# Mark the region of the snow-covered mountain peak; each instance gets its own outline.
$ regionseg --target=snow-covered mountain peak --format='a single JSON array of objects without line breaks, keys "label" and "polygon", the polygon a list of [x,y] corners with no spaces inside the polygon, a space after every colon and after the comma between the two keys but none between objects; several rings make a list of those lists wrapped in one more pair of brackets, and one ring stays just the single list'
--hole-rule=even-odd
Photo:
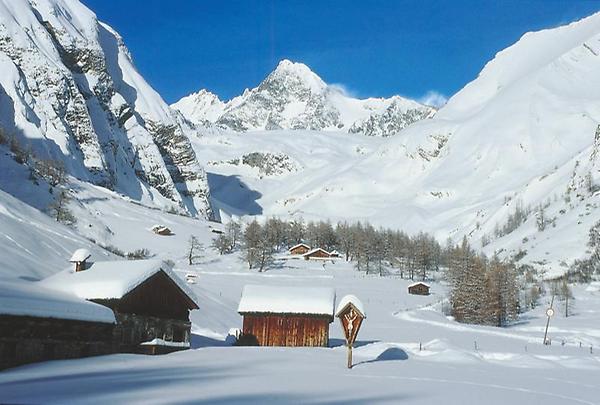
[{"label": "snow-covered mountain peak", "polygon": [[436,109],[398,96],[387,99],[382,98],[356,99],[346,95],[337,85],[328,85],[306,65],[285,59],[255,88],[247,90],[227,103],[223,103],[215,96],[202,91],[183,98],[171,106],[179,111],[191,122],[202,125],[211,122],[220,127],[240,132],[256,130],[301,129],[340,131],[377,136],[390,136],[412,123],[432,116]]},{"label": "snow-covered mountain peak", "polygon": [[266,85],[275,81],[283,81],[284,84],[301,87],[309,90],[314,93],[320,93],[325,91],[328,87],[326,83],[306,65],[301,63],[293,62],[287,59],[280,61],[276,68],[261,85]]},{"label": "snow-covered mountain peak", "polygon": [[205,121],[211,122],[217,119],[225,106],[225,103],[219,99],[217,95],[205,89],[202,89],[183,98],[171,106],[179,111],[187,118],[194,122],[199,123]]}]

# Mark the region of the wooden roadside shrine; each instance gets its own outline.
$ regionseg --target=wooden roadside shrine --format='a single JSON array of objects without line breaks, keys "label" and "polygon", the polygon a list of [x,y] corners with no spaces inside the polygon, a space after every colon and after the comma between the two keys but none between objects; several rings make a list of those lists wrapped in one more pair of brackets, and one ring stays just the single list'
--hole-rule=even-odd
[{"label": "wooden roadside shrine", "polygon": [[352,350],[362,323],[366,318],[366,314],[363,306],[360,300],[355,295],[346,295],[341,300],[337,307],[336,316],[340,319],[341,325],[345,335],[348,352],[347,357],[347,367],[352,369]]}]

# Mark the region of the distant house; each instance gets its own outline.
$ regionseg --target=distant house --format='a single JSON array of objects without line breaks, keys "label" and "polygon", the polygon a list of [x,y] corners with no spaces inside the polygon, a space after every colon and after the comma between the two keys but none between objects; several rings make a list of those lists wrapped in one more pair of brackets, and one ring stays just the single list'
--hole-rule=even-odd
[{"label": "distant house", "polygon": [[290,287],[249,285],[244,287],[238,310],[243,317],[243,327],[239,343],[245,345],[274,346],[327,346],[329,337],[329,325],[333,320],[335,296],[335,292],[332,288],[314,287]]},{"label": "distant house", "polygon": [[316,259],[326,259],[331,257],[330,253],[321,248],[316,248],[307,252],[302,255],[305,260]]},{"label": "distant house", "polygon": [[330,252],[330,257],[335,258],[339,258],[341,257],[341,253],[340,253],[336,250],[332,250],[334,251]]},{"label": "distant house", "polygon": [[303,243],[301,243],[291,247],[288,251],[291,255],[302,255],[306,253],[311,250],[309,246]]},{"label": "distant house", "polygon": [[86,249],[77,249],[73,254],[69,262],[74,264],[76,272],[80,271],[85,270],[84,266],[86,265],[87,261],[91,256],[91,253]]},{"label": "distant house", "polygon": [[423,282],[417,282],[408,286],[408,290],[409,294],[418,295],[429,295],[430,293],[430,285],[427,284]]},{"label": "distant house", "polygon": [[197,300],[185,282],[178,277],[165,262],[154,260],[141,260],[139,261],[109,261],[89,263],[85,262],[80,266],[86,270],[77,271],[77,267],[63,271],[42,281],[43,286],[103,305],[113,310],[117,321],[114,337],[118,352],[126,352],[156,354],[165,353],[189,348],[191,324],[188,311],[198,308]]},{"label": "distant house", "polygon": [[162,225],[155,225],[152,227],[152,231],[156,234],[162,236],[168,236],[173,235],[172,231],[167,227]]},{"label": "distant house", "polygon": [[0,369],[11,367],[33,362],[61,359],[75,358],[113,353],[113,334],[116,321],[112,310],[103,306],[83,300],[72,295],[44,288],[37,282],[27,282],[18,280],[10,281],[2,280],[0,284]]}]

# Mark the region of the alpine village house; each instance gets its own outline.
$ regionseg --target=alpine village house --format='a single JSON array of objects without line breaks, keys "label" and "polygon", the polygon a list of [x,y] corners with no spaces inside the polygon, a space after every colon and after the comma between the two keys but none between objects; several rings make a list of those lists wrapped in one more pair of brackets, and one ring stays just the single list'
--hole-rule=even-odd
[{"label": "alpine village house", "polygon": [[191,326],[189,311],[199,308],[194,294],[185,283],[171,270],[170,266],[159,260],[117,261],[107,261],[88,263],[89,256],[77,251],[71,260],[74,264],[74,268],[65,270],[42,281],[43,286],[75,296],[110,308],[114,313],[116,320],[114,335],[115,351],[120,352],[158,354],[189,348]]}]

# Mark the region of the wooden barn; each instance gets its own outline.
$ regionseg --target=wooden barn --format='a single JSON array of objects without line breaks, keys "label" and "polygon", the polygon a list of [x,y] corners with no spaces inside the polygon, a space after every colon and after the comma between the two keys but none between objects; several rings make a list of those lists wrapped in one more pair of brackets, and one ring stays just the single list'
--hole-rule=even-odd
[{"label": "wooden barn", "polygon": [[408,290],[409,294],[418,295],[429,295],[430,293],[430,286],[427,284],[423,282],[417,282],[408,286]]},{"label": "wooden barn", "polygon": [[326,259],[331,258],[331,257],[330,253],[321,248],[316,248],[307,252],[302,255],[305,260],[318,259]]},{"label": "wooden barn", "polygon": [[243,317],[243,326],[239,344],[246,345],[299,347],[300,346],[327,346],[329,339],[329,325],[333,320],[334,311],[335,293],[333,289],[320,287],[290,287],[249,285],[244,287],[238,310]]},{"label": "wooden barn", "polygon": [[86,270],[69,269],[43,280],[43,285],[105,306],[113,310],[117,321],[114,337],[117,352],[160,354],[189,348],[190,342],[191,323],[189,317],[190,310],[198,309],[197,301],[190,289],[164,262],[156,260],[142,260],[138,261],[112,261],[85,263],[79,267]]},{"label": "wooden barn", "polygon": [[2,280],[0,284],[0,369],[11,367],[33,362],[84,357],[113,353],[113,335],[116,321],[113,312],[109,308],[80,299],[72,295],[44,288],[36,282],[27,282],[18,280],[10,281]]},{"label": "wooden barn", "polygon": [[294,255],[302,255],[306,253],[311,250],[309,246],[303,243],[301,243],[294,246],[293,246],[288,250],[289,254]]}]

